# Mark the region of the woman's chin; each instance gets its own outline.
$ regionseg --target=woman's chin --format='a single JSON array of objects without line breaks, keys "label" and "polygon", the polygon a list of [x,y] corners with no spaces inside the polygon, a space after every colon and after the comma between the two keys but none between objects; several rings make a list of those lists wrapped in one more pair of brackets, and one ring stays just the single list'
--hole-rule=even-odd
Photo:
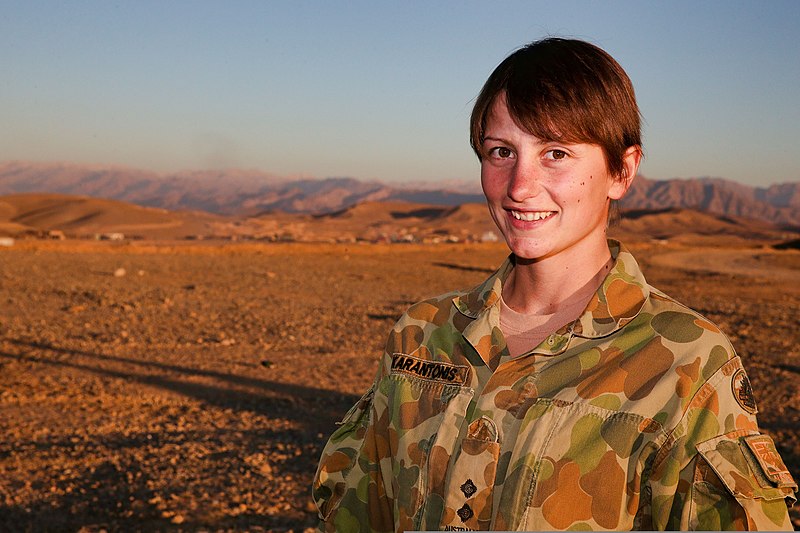
[{"label": "woman's chin", "polygon": [[509,241],[507,239],[507,245],[516,258],[520,260],[533,262],[547,255],[547,251],[541,243],[537,243]]}]

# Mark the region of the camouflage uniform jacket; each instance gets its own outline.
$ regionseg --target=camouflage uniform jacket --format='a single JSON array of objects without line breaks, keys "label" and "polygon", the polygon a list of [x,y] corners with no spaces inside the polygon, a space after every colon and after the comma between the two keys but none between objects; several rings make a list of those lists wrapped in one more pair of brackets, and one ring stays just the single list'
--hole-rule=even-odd
[{"label": "camouflage uniform jacket", "polygon": [[725,336],[711,322],[648,285],[633,257],[619,243],[609,241],[615,265],[577,321],[555,332],[530,353],[510,359],[499,325],[501,284],[513,267],[512,259],[473,291],[448,294],[413,305],[393,328],[373,386],[347,414],[323,451],[313,488],[323,531],[382,532],[417,530],[712,529],[791,529],[785,499],[794,500],[795,484],[769,437],[760,433],[755,419],[756,407],[742,363]]}]

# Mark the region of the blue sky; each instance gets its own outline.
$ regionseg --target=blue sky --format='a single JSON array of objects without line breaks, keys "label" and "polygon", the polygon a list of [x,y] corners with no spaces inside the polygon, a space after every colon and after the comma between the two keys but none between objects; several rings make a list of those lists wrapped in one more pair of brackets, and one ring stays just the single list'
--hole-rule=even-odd
[{"label": "blue sky", "polygon": [[800,181],[800,1],[587,2],[444,2],[339,2],[25,1],[0,0],[0,160],[64,161],[132,166],[162,172],[216,168],[254,168],[279,175],[342,176],[389,181],[478,180],[479,166],[468,145],[468,118],[473,100],[490,71],[509,53],[526,42],[550,35],[584,38],[608,50],[625,67],[634,83],[644,119],[645,160],[641,172],[654,179],[703,176],[724,177],[752,185]]}]

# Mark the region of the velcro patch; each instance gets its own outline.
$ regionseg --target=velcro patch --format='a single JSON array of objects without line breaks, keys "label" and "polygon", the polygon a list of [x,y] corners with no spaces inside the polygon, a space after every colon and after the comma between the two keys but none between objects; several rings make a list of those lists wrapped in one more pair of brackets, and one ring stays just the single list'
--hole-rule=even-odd
[{"label": "velcro patch", "polygon": [[428,380],[451,384],[457,384],[462,385],[466,382],[469,370],[467,366],[453,364],[440,361],[428,361],[415,357],[399,353],[395,353],[392,357],[392,363],[391,372],[407,374]]},{"label": "velcro patch", "polygon": [[746,444],[757,460],[767,478],[779,487],[797,487],[795,482],[775,447],[774,443],[770,437],[765,435],[751,435],[743,439]]}]

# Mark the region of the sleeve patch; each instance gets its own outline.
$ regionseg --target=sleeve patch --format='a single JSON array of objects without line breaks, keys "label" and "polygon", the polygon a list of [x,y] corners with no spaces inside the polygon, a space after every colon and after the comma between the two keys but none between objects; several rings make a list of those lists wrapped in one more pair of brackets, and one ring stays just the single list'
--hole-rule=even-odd
[{"label": "sleeve patch", "polygon": [[758,462],[767,478],[779,487],[795,487],[797,486],[786,466],[779,455],[771,438],[765,435],[751,435],[743,439],[746,444]]},{"label": "sleeve patch", "polygon": [[740,368],[740,369],[736,371],[731,381],[732,392],[734,397],[740,406],[747,412],[751,414],[757,414],[757,407],[750,382],[744,370]]}]

